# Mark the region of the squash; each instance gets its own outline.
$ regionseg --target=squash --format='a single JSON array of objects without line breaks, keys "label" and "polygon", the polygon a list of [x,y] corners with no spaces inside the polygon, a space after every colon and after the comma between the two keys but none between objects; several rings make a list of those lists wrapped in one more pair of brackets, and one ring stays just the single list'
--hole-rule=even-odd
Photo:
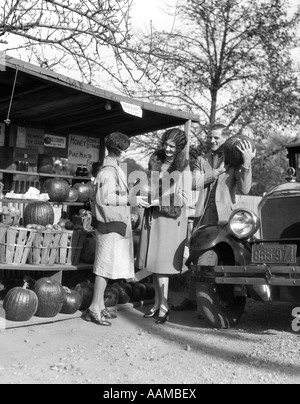
[{"label": "squash", "polygon": [[75,188],[71,187],[69,191],[69,195],[67,199],[67,202],[73,203],[77,202],[78,198],[78,192]]},{"label": "squash", "polygon": [[36,314],[38,307],[38,298],[36,294],[32,291],[28,289],[28,284],[25,282],[23,287],[17,287],[10,290],[5,297],[3,304],[3,307],[6,313],[6,319],[10,321],[20,322],[24,322],[28,321]]},{"label": "squash", "polygon": [[242,153],[237,149],[237,145],[238,147],[242,141],[249,141],[254,151],[256,147],[252,139],[247,136],[243,135],[238,136],[237,134],[237,136],[233,136],[226,141],[224,145],[225,164],[229,164],[230,165],[239,167],[239,166],[243,165],[243,160]]},{"label": "squash", "polygon": [[79,309],[84,311],[87,310],[90,306],[92,302],[93,298],[94,288],[93,284],[88,280],[89,281],[83,282],[81,283],[76,286],[75,289],[82,297],[82,303]]},{"label": "squash", "polygon": [[90,201],[93,197],[94,191],[91,182],[89,182],[85,184],[83,183],[78,183],[73,186],[78,192],[78,202],[84,203]]},{"label": "squash", "polygon": [[93,264],[95,260],[96,250],[96,237],[94,236],[88,236],[85,241],[84,244],[81,254],[81,258],[80,258],[84,263]]},{"label": "squash", "polygon": [[53,208],[51,204],[46,202],[32,202],[27,205],[24,211],[23,216],[23,224],[26,228],[27,225],[43,225],[41,226],[53,225],[54,223],[55,216]]},{"label": "squash", "polygon": [[63,307],[62,308],[60,312],[63,314],[72,315],[76,313],[80,308],[82,304],[82,297],[80,293],[74,289],[72,290],[66,287],[63,287],[64,301]]},{"label": "squash", "polygon": [[104,302],[106,307],[108,308],[115,307],[119,302],[119,292],[117,288],[113,286],[108,285],[105,291],[104,298]]},{"label": "squash", "polygon": [[56,316],[61,310],[65,301],[64,296],[64,292],[63,288],[59,282],[54,281],[50,278],[42,278],[36,282],[33,289],[36,294],[38,298],[38,309],[36,313],[36,317],[47,318],[52,318]]},{"label": "squash", "polygon": [[114,282],[113,287],[117,289],[119,294],[119,299],[118,304],[125,304],[129,303],[130,299],[129,295],[126,292],[125,288],[124,288],[122,283],[115,283]]},{"label": "squash", "polygon": [[135,283],[131,283],[132,289],[132,300],[133,302],[137,302],[144,301],[146,297],[147,288],[145,284],[143,283],[137,282]]},{"label": "squash", "polygon": [[64,180],[53,178],[55,179],[50,179],[46,180],[42,188],[42,192],[44,193],[48,193],[49,197],[50,197],[50,201],[55,202],[66,202],[69,196],[70,189],[70,185]]}]

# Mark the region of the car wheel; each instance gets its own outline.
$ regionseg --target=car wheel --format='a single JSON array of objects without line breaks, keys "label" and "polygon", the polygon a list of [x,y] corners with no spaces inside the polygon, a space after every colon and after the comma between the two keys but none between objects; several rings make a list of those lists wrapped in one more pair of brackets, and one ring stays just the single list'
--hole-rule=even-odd
[{"label": "car wheel", "polygon": [[[228,329],[235,326],[239,321],[244,313],[246,302],[246,297],[236,297],[234,294],[234,285],[222,285],[206,283],[205,284],[197,283],[196,287],[198,307],[199,310],[214,328],[223,329]],[[219,261],[218,253],[214,250],[209,250],[199,257],[198,266],[214,266],[218,265]]]}]

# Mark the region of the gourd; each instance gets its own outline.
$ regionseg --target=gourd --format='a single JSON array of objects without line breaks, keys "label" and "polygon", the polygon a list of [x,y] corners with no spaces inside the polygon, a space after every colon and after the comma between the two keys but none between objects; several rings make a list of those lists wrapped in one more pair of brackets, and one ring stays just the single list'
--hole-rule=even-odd
[{"label": "gourd", "polygon": [[131,283],[132,289],[132,301],[135,302],[139,302],[145,300],[146,296],[147,288],[145,284],[143,283],[137,282],[135,283]]},{"label": "gourd", "polygon": [[230,138],[225,142],[224,146],[225,164],[229,164],[233,166],[239,167],[239,166],[243,165],[243,157],[241,152],[240,152],[237,147],[244,141],[248,141],[251,145],[254,152],[255,148],[255,145],[252,139],[251,140],[248,136],[242,135],[238,136],[238,135]]},{"label": "gourd", "polygon": [[42,188],[42,192],[44,193],[48,193],[51,202],[66,202],[69,196],[70,189],[70,185],[64,180],[58,179],[49,179],[47,180],[46,180]]},{"label": "gourd", "polygon": [[54,212],[52,205],[46,202],[32,202],[27,205],[24,211],[23,216],[23,223],[25,227],[28,225],[43,225],[41,226],[53,225],[55,217]]},{"label": "gourd", "polygon": [[51,318],[56,316],[61,310],[63,306],[64,302],[64,293],[63,288],[59,282],[55,281],[50,278],[42,278],[36,282],[33,289],[36,294],[38,298],[38,309],[36,313],[36,317],[47,318]]},{"label": "gourd", "polygon": [[72,290],[66,287],[63,287],[64,303],[62,308],[61,311],[62,314],[72,315],[76,313],[80,308],[82,303],[82,297],[80,293],[74,289]]},{"label": "gourd", "polygon": [[6,319],[10,321],[20,322],[24,322],[28,321],[36,314],[38,307],[38,298],[36,294],[32,291],[28,289],[28,283],[25,282],[23,287],[17,287],[10,290],[7,294],[5,298],[3,303],[3,307],[6,313]]},{"label": "gourd", "polygon": [[126,292],[125,288],[123,288],[123,284],[121,283],[114,283],[113,286],[115,288],[118,290],[119,298],[118,304],[125,304],[129,303],[130,299],[129,295]]},{"label": "gourd", "polygon": [[84,203],[90,201],[88,200],[92,199],[94,191],[91,183],[90,182],[85,184],[79,183],[76,184],[72,187],[75,188],[78,192],[78,202]]},{"label": "gourd", "polygon": [[111,307],[115,307],[119,302],[119,292],[117,288],[113,286],[108,285],[105,291],[104,298],[104,302],[106,307],[110,308]]},{"label": "gourd", "polygon": [[75,289],[81,296],[82,298],[82,303],[80,307],[80,310],[87,310],[90,306],[92,302],[93,298],[94,288],[93,284],[88,280],[89,281],[83,282],[81,283],[76,286]]}]

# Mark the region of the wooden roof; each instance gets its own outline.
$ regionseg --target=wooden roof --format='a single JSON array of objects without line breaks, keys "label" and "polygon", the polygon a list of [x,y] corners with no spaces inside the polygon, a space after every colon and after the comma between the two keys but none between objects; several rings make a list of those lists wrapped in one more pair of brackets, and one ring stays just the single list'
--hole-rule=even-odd
[{"label": "wooden roof", "polygon": [[[121,131],[129,136],[133,136],[184,124],[188,121],[199,122],[199,116],[135,100],[91,86],[25,62],[7,56],[5,69],[1,65],[0,74],[0,122],[4,121],[7,117],[14,81],[18,70],[16,86],[10,116],[12,124],[43,129],[59,133],[72,133],[100,137],[105,136],[114,131]],[[141,107],[143,111],[143,117],[139,118],[124,112],[121,102]],[[112,109],[108,112],[105,107],[109,100]]]}]

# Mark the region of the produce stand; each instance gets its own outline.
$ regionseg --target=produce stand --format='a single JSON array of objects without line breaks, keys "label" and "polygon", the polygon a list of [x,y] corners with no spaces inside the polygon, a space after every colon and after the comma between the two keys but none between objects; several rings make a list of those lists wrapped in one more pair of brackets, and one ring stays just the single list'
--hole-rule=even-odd
[{"label": "produce stand", "polygon": [[[0,273],[0,281],[5,277],[22,279],[24,275],[37,279],[46,277],[61,283],[63,272],[92,270],[92,263],[84,263],[79,260],[78,252],[82,246],[81,232],[89,233],[84,226],[84,217],[82,226],[73,221],[73,212],[84,211],[83,215],[89,217],[88,202],[79,198],[82,187],[89,188],[90,176],[86,174],[94,162],[102,162],[105,156],[105,137],[116,130],[132,137],[183,125],[189,140],[192,122],[199,123],[199,117],[189,113],[143,102],[91,86],[39,67],[10,57],[5,57],[5,65],[0,65],[0,184],[0,214],[0,218],[12,215],[20,216],[20,221],[6,238],[4,226],[8,224],[0,220]],[[47,204],[52,206],[55,217],[53,223],[25,223],[25,213],[28,207],[42,201],[39,196],[31,197],[32,189],[40,191],[42,197],[44,190],[44,186],[50,181],[52,187],[54,182],[67,183],[67,187],[77,191],[78,200],[53,201],[52,196]],[[44,172],[38,165],[40,155],[49,158],[54,164],[50,171]],[[145,279],[149,274],[143,271],[137,274],[136,280]],[[61,242],[54,235],[62,230]],[[73,240],[80,240],[81,245],[73,245]],[[65,315],[59,315],[56,320],[64,319]],[[22,259],[22,247],[26,253]],[[43,323],[43,319],[33,321]],[[127,307],[125,303],[118,308]],[[63,184],[61,192],[65,192]],[[6,253],[10,250],[7,258]]]},{"label": "produce stand", "polygon": [[[24,191],[41,180],[51,177],[67,180],[72,184],[78,182],[88,182],[90,178],[58,173],[49,174],[36,172],[35,168],[37,155],[44,152],[54,158],[68,158],[77,164],[103,160],[105,153],[104,138],[113,131],[120,131],[131,137],[177,126],[184,125],[188,137],[192,122],[199,122],[199,116],[136,100],[88,85],[39,67],[7,56],[4,65],[0,68],[0,178],[4,183],[4,193],[12,190],[8,187],[19,186]],[[0,265],[0,273],[11,271],[51,272],[55,279],[61,280],[62,272],[91,269],[93,265],[80,263],[76,265],[32,265],[26,264],[19,268],[14,265]],[[8,199],[3,194],[0,198],[0,204],[15,206],[25,205],[30,202],[22,198]],[[69,208],[84,207],[84,203],[65,203],[57,204],[65,213]],[[16,159],[29,165],[29,171],[20,171],[15,164]]]}]

